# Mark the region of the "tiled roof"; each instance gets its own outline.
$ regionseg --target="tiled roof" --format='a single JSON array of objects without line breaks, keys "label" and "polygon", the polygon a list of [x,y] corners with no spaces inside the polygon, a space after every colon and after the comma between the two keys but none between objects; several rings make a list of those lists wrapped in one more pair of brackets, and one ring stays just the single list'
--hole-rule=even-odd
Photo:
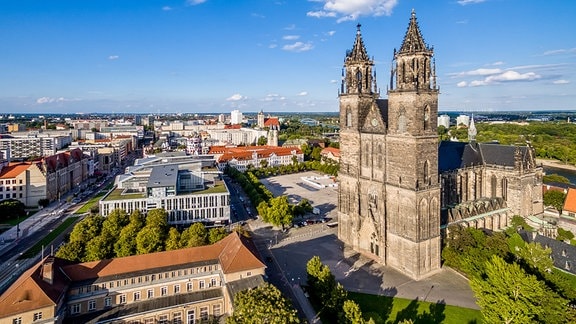
[{"label": "tiled roof", "polygon": [[565,200],[563,208],[564,211],[572,212],[576,212],[576,189],[570,188],[569,187]]},{"label": "tiled roof", "polygon": [[13,162],[15,163],[10,163],[7,167],[3,168],[2,167],[2,172],[0,174],[0,179],[11,179],[16,177],[28,169],[31,165],[31,163],[27,162]]},{"label": "tiled roof", "polygon": [[270,118],[266,118],[264,123],[264,127],[278,126],[280,125],[278,117],[268,117]]},{"label": "tiled roof", "polygon": [[200,261],[217,260],[221,262],[224,273],[233,272],[240,270],[247,269],[260,268],[265,266],[249,249],[245,244],[247,244],[235,231],[222,240],[212,245],[139,255],[75,264],[64,267],[64,271],[72,281],[81,281],[103,277],[112,276],[127,273],[143,271],[164,267],[170,265],[182,265]]},{"label": "tiled roof", "polygon": [[336,148],[332,147],[326,147],[321,151],[321,155],[326,155],[330,153],[336,157],[340,157],[340,150]]},{"label": "tiled roof", "polygon": [[225,162],[229,161],[233,159],[240,160],[248,160],[252,159],[253,153],[257,154],[259,158],[267,158],[274,154],[277,156],[287,156],[292,155],[292,151],[296,151],[296,154],[302,154],[302,152],[299,148],[287,147],[265,146],[254,146],[238,147],[212,146],[208,154],[217,154],[215,153],[223,154],[219,157],[218,162]]},{"label": "tiled roof", "polygon": [[56,306],[64,296],[69,283],[68,279],[57,269],[68,262],[54,257],[53,273],[55,278],[52,285],[42,279],[42,272],[43,264],[49,257],[47,257],[22,274],[0,297],[0,318],[7,317],[11,315],[45,307]]},{"label": "tiled roof", "polygon": [[526,146],[502,145],[495,143],[481,143],[471,142],[469,143],[461,142],[441,141],[439,148],[439,171],[442,172],[454,170],[465,167],[484,165],[494,165],[510,167],[515,167],[517,152],[520,158],[519,160],[522,164],[524,169],[534,165],[533,158],[530,152],[531,148]]}]

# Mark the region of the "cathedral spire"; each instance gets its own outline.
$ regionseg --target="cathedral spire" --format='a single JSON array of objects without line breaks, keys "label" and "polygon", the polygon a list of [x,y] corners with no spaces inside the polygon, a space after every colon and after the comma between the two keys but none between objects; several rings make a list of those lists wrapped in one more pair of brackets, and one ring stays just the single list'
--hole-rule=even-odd
[{"label": "cathedral spire", "polygon": [[410,53],[427,51],[431,50],[427,46],[420,31],[417,20],[415,11],[416,10],[412,9],[411,17],[407,31],[400,49],[399,53]]},{"label": "cathedral spire", "polygon": [[470,123],[468,130],[468,138],[469,142],[475,142],[477,133],[477,130],[475,126],[473,115],[472,115]]},{"label": "cathedral spire", "polygon": [[358,24],[357,27],[356,37],[354,45],[352,50],[347,53],[347,55],[346,60],[355,61],[368,61],[369,59],[366,49],[364,45],[362,37],[360,27],[361,29],[361,24]]}]

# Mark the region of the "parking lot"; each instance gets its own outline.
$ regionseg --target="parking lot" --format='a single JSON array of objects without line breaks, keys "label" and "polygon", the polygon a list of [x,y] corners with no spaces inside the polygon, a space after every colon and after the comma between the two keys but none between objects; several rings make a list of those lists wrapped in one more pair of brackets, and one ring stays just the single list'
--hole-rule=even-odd
[{"label": "parking lot", "polygon": [[272,177],[260,180],[273,194],[274,196],[287,195],[290,203],[295,204],[299,202],[303,199],[307,199],[314,208],[318,208],[320,212],[317,218],[328,217],[334,220],[337,215],[337,211],[338,189],[330,187],[322,188],[315,187],[305,182],[302,177],[322,176],[323,175],[312,171],[299,173]]}]

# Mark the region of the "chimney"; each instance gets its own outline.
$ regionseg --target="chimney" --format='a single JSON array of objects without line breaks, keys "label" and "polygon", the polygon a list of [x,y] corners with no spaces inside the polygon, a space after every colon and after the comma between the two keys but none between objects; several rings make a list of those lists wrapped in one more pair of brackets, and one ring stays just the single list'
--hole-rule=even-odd
[{"label": "chimney", "polygon": [[50,256],[51,257],[47,257],[42,265],[42,269],[41,274],[42,280],[50,284],[53,284],[54,275],[54,271],[53,267],[54,263],[54,257]]}]

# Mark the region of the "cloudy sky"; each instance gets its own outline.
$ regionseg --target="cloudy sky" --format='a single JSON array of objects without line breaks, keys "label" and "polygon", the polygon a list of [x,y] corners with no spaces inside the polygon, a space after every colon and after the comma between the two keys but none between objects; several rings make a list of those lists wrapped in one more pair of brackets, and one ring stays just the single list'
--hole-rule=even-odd
[{"label": "cloudy sky", "polygon": [[337,111],[339,79],[346,50],[352,47],[358,22],[362,24],[362,33],[369,55],[374,57],[381,93],[385,98],[393,50],[400,46],[409,21],[411,10],[415,8],[421,30],[427,43],[434,47],[440,91],[440,110],[487,111],[563,109],[576,110],[576,1],[555,0],[541,1],[511,0],[182,0],[0,0],[0,113],[17,112],[114,112],[118,113],[197,112],[228,112],[234,109],[250,112]]}]

